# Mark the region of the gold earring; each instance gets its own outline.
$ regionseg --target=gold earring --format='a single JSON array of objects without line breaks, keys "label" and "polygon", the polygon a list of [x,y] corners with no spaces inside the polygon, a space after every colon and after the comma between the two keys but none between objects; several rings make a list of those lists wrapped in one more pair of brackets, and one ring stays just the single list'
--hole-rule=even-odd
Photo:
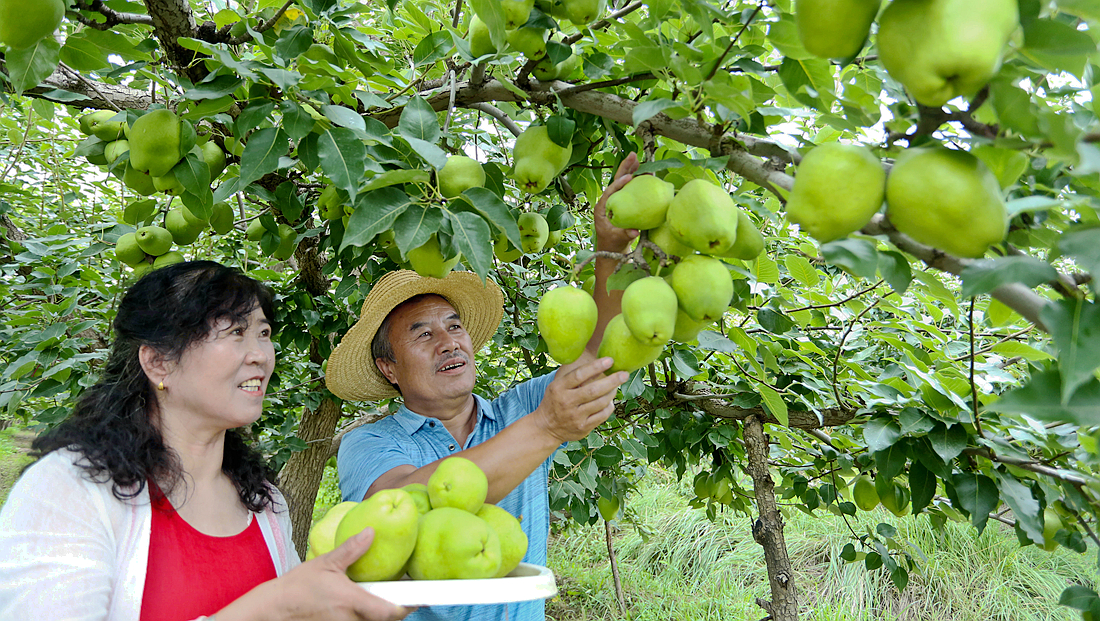
[{"label": "gold earring", "polygon": [[163,391],[166,390],[163,380],[158,384],[157,388],[159,391]]}]

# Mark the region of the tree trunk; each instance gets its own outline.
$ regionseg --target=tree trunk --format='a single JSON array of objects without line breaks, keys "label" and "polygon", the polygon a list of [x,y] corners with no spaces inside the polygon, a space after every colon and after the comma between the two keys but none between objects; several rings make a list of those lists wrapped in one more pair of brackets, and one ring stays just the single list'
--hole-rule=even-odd
[{"label": "tree trunk", "polygon": [[303,559],[307,548],[308,532],[312,522],[312,514],[324,468],[329,456],[330,442],[341,414],[341,407],[332,399],[324,399],[316,411],[304,410],[297,436],[307,443],[308,448],[291,456],[279,474],[280,487],[288,501],[294,533],[294,544]]},{"label": "tree trunk", "polygon": [[769,578],[771,593],[771,602],[757,598],[757,604],[763,608],[774,621],[798,621],[798,607],[797,592],[783,534],[783,521],[777,507],[774,491],[774,484],[768,469],[768,440],[763,429],[763,424],[758,416],[754,415],[744,419],[744,438],[747,450],[748,471],[753,480],[755,495],[760,516],[751,528],[754,540],[763,547]]}]

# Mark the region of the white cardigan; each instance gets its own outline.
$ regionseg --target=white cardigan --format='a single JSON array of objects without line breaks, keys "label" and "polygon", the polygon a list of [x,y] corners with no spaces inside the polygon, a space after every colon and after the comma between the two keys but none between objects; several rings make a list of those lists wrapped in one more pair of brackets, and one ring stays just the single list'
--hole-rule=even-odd
[{"label": "white cardigan", "polygon": [[[50,453],[31,466],[16,483],[0,513],[0,619],[38,621],[136,621],[140,618],[151,532],[151,509],[147,485],[140,495],[128,501],[119,501],[112,493],[110,484],[89,481],[84,470],[74,464],[80,455],[64,450]],[[300,563],[292,544],[291,523],[284,498],[272,487],[278,509],[255,514],[279,576]]]}]

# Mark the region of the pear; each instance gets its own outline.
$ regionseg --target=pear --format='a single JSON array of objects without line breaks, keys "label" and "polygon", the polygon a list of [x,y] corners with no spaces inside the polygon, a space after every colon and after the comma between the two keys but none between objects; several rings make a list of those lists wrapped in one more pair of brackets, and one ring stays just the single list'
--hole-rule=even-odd
[{"label": "pear", "polygon": [[531,60],[538,60],[546,55],[546,47],[549,31],[543,28],[529,27],[521,27],[508,32],[506,36],[507,41],[511,47]]},{"label": "pear", "polygon": [[550,230],[546,241],[542,250],[549,250],[554,247],[563,239],[564,231],[562,230]]},{"label": "pear", "polygon": [[93,117],[89,119],[89,126],[91,134],[99,138],[105,142],[111,142],[119,140],[123,138],[125,134],[125,127],[126,123],[124,114],[106,110],[95,113]]},{"label": "pear", "polygon": [[120,236],[116,243],[115,254],[119,261],[131,267],[138,265],[145,261],[146,255],[145,251],[138,245],[136,233],[131,232]]},{"label": "pear", "polygon": [[476,515],[487,522],[499,538],[501,551],[501,567],[493,577],[500,578],[505,577],[516,568],[525,555],[528,547],[528,538],[521,525],[520,521],[506,510],[494,504],[486,503],[477,511]]},{"label": "pear", "polygon": [[513,156],[517,161],[528,158],[543,159],[552,164],[555,169],[555,175],[561,172],[568,164],[572,155],[572,144],[564,147],[558,145],[551,140],[548,129],[544,124],[529,127],[517,137],[513,150]]},{"label": "pear", "polygon": [[160,256],[156,257],[152,265],[153,269],[157,269],[185,261],[185,257],[178,251],[169,251]]},{"label": "pear", "polygon": [[464,190],[474,187],[483,187],[486,177],[482,165],[475,159],[460,155],[455,155],[447,158],[445,165],[439,170],[437,178],[440,191],[444,198],[453,198],[460,195]]},{"label": "pear", "polygon": [[86,135],[90,136],[94,135],[93,128],[101,123],[107,122],[115,116],[117,112],[110,110],[98,110],[82,115],[78,120],[78,124],[80,131]]},{"label": "pear", "polygon": [[649,364],[658,358],[664,350],[665,344],[651,345],[640,341],[635,338],[628,327],[621,312],[611,319],[605,329],[598,351],[598,357],[611,357],[614,361],[611,367],[604,373],[609,374],[622,370],[632,372]]},{"label": "pear", "polygon": [[334,185],[328,185],[322,191],[317,200],[317,203],[320,215],[329,221],[333,221],[341,219],[345,215],[343,201],[337,189]]},{"label": "pear", "polygon": [[306,558],[308,560],[332,551],[335,547],[336,530],[340,522],[350,509],[359,504],[354,501],[346,501],[337,504],[329,509],[309,530],[308,539],[308,548]]},{"label": "pear", "polygon": [[173,169],[164,175],[152,177],[154,187],[159,191],[171,196],[177,196],[183,193],[184,187],[182,183],[177,177]]},{"label": "pear", "polygon": [[471,55],[475,58],[498,52],[494,44],[493,45],[488,28],[482,20],[475,14],[471,19],[468,36],[470,47]]},{"label": "pear", "polygon": [[165,227],[171,235],[172,239],[177,245],[184,246],[194,242],[205,228],[205,222],[194,219],[187,210],[181,207],[170,209],[165,218]]},{"label": "pear", "polygon": [[437,235],[433,234],[426,243],[405,253],[413,270],[422,276],[442,279],[451,271],[459,259],[459,255],[449,258],[443,257]]},{"label": "pear", "polygon": [[640,175],[632,179],[623,187],[609,197],[606,202],[606,214],[611,223],[619,228],[646,230],[658,227],[665,221],[665,215],[676,191],[672,184],[652,175]]},{"label": "pear", "polygon": [[1008,217],[998,180],[982,161],[968,152],[937,147],[925,149],[908,149],[897,158],[886,182],[887,217],[897,229],[917,241],[960,257],[982,257],[989,245],[1003,240],[1008,230]]},{"label": "pear", "polygon": [[675,328],[678,305],[676,293],[664,279],[656,276],[649,276],[635,281],[626,287],[621,299],[621,312],[627,326],[636,339],[648,345],[663,345],[671,339]]},{"label": "pear", "polygon": [[290,226],[284,223],[278,224],[280,243],[271,255],[275,260],[284,261],[290,258],[293,254],[297,246],[297,232]]},{"label": "pear", "polygon": [[549,226],[544,216],[536,212],[523,212],[517,219],[521,242],[521,248],[524,253],[534,253],[543,250],[549,237]]},{"label": "pear", "polygon": [[819,57],[846,59],[854,57],[862,48],[868,36],[872,22],[877,14],[881,0],[795,0],[795,16],[800,40],[807,51]]},{"label": "pear", "polygon": [[515,248],[505,235],[500,235],[494,242],[494,254],[500,262],[510,263],[520,258],[523,253],[520,249]]},{"label": "pear", "polygon": [[694,254],[694,249],[679,241],[673,234],[666,221],[657,227],[647,232],[648,239],[658,246],[669,258],[674,257],[680,258]]},{"label": "pear", "polygon": [[103,152],[104,158],[108,164],[114,163],[120,157],[130,150],[129,143],[126,139],[114,140],[105,144]]},{"label": "pear", "polygon": [[512,30],[520,27],[527,22],[534,7],[534,0],[500,0],[500,5],[504,14],[504,25],[506,30]]},{"label": "pear", "polygon": [[681,308],[678,308],[674,330],[671,340],[682,343],[687,343],[695,340],[702,329],[713,322],[707,321],[697,321],[688,316]]},{"label": "pear", "polygon": [[721,183],[714,171],[698,166],[689,164],[677,168],[669,169],[663,177],[665,181],[672,183],[678,191],[681,187],[689,181],[696,179],[706,179],[717,185]]},{"label": "pear", "polygon": [[1019,27],[1018,0],[895,0],[886,7],[879,19],[877,45],[880,61],[892,77],[903,84],[916,101],[926,106],[940,107],[955,97],[968,97],[978,92],[1000,68],[1003,52],[1012,34]]},{"label": "pear", "polygon": [[210,180],[212,184],[221,174],[224,170],[226,165],[226,154],[212,141],[208,141],[200,147],[203,161],[206,163],[210,172]]},{"label": "pear", "polygon": [[516,161],[512,176],[520,189],[528,193],[535,194],[542,192],[557,176],[558,172],[550,161],[530,157]]},{"label": "pear", "polygon": [[183,155],[181,151],[181,121],[176,114],[166,109],[158,109],[149,112],[136,120],[130,130],[130,162],[137,170],[147,172],[154,177],[165,176],[179,161]]},{"label": "pear", "polygon": [[144,196],[149,196],[157,192],[151,176],[147,172],[143,172],[137,169],[128,161],[122,178],[123,184],[138,194]]},{"label": "pear", "polygon": [[764,238],[744,210],[738,209],[738,217],[737,236],[733,246],[720,256],[734,258],[749,261],[760,255],[764,247]]},{"label": "pear", "polygon": [[820,242],[825,243],[845,236],[863,227],[881,207],[885,192],[886,174],[882,164],[866,147],[836,143],[829,143],[815,147],[807,153],[797,168],[795,182],[786,206],[788,218]]},{"label": "pear", "polygon": [[564,0],[566,17],[575,25],[579,27],[585,26],[595,20],[603,10],[603,4],[602,0]]},{"label": "pear", "polygon": [[537,325],[541,336],[546,342],[549,355],[560,364],[568,364],[577,360],[584,351],[595,330],[598,315],[596,303],[590,294],[569,285],[555,288],[544,294],[539,303],[537,313]]},{"label": "pear", "polygon": [[729,306],[733,295],[733,285],[728,268],[720,260],[700,255],[692,255],[683,259],[673,270],[671,277],[671,285],[677,296],[680,308],[693,320],[711,322],[721,317]]},{"label": "pear", "polygon": [[210,227],[216,234],[223,235],[227,233],[233,229],[235,215],[231,206],[228,203],[220,202],[213,205],[211,216],[209,222]]},{"label": "pear", "polygon": [[673,234],[683,243],[704,254],[720,254],[728,250],[736,240],[738,219],[736,206],[729,194],[721,187],[707,180],[697,179],[688,182],[677,192],[669,206],[666,218]]},{"label": "pear", "polygon": [[173,242],[172,235],[167,229],[156,226],[146,226],[138,229],[135,233],[138,245],[146,253],[153,256],[159,256],[168,252],[171,248]]}]

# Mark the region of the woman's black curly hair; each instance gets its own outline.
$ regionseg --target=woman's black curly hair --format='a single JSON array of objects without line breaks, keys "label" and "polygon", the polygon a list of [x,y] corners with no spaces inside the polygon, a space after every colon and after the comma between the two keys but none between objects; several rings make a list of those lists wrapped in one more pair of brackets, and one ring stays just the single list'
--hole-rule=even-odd
[{"label": "woman's black curly hair", "polygon": [[[268,287],[233,268],[209,261],[183,262],[152,271],[137,281],[122,297],[113,325],[114,339],[100,380],[81,394],[69,418],[34,440],[32,447],[36,458],[65,447],[83,456],[78,462],[92,480],[112,483],[112,492],[120,501],[137,497],[151,479],[167,494],[183,476],[178,456],[166,446],[156,422],[157,404],[154,387],[139,363],[139,349],[147,344],[167,361],[177,361],[188,348],[206,337],[217,322],[224,320],[246,324],[251,311],[259,307],[275,331],[274,295]],[[273,471],[237,430],[226,431],[222,469],[236,485],[242,503],[251,511],[259,512],[272,503]]]}]

